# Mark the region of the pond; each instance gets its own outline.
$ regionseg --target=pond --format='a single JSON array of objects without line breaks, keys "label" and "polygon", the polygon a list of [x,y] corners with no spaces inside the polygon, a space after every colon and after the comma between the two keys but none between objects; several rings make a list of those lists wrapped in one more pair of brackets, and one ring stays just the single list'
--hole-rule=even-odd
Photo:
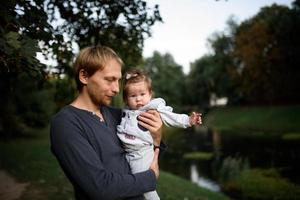
[{"label": "pond", "polygon": [[[300,140],[287,140],[282,138],[279,134],[247,131],[240,132],[232,131],[225,131],[221,132],[209,130],[194,131],[193,129],[188,129],[183,132],[175,129],[166,139],[168,149],[164,154],[161,160],[161,169],[168,171],[190,180],[203,187],[216,191],[220,191],[221,186],[217,184],[219,177],[218,171],[226,158],[230,158],[238,160],[250,168],[257,168],[266,169],[275,168],[279,172],[281,176],[296,184],[300,184],[300,166],[299,162],[300,158]],[[191,152],[204,152],[213,154],[210,160],[197,157],[193,158],[184,155]]]}]

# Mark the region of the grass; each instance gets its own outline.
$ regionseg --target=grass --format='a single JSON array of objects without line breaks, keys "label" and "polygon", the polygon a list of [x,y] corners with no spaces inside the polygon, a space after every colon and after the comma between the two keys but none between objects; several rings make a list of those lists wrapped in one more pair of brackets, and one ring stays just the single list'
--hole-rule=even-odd
[{"label": "grass", "polygon": [[[0,141],[0,168],[5,170],[20,182],[29,182],[30,184],[20,199],[21,200],[43,200],[47,199],[60,200],[69,200],[74,199],[73,194],[73,189],[71,185],[64,175],[57,162],[49,150],[49,144],[48,131],[44,130],[35,136],[26,137],[12,140]],[[224,200],[228,198],[218,193],[215,193],[199,187],[196,185],[186,180],[166,172],[161,171],[161,175],[159,180],[157,189],[162,200],[178,200],[182,199],[195,200],[203,200],[207,199],[218,200]]]},{"label": "grass", "polygon": [[199,152],[193,152],[187,153],[183,155],[183,158],[189,160],[204,160],[202,161],[211,160],[213,157],[213,153],[209,152],[201,152],[197,151]]},{"label": "grass", "polygon": [[216,108],[212,110],[205,116],[204,123],[207,127],[212,128],[218,130],[237,130],[258,131],[271,132],[283,134],[291,132],[298,134],[300,134],[300,106],[278,106],[268,107],[232,107]]},{"label": "grass", "polygon": [[295,199],[295,200],[300,198],[300,186],[296,185],[281,177],[278,172],[274,169],[263,170],[261,169],[252,169],[243,171],[236,181],[240,188],[243,192],[242,196],[244,197],[241,199],[257,199],[266,200],[270,199],[283,200],[290,200]]},{"label": "grass", "polygon": [[206,189],[200,187],[195,184],[193,184],[190,182],[179,177],[166,172],[162,172],[160,178],[158,182],[158,195],[159,193],[161,199],[164,200],[223,200],[229,200],[229,198],[219,193],[212,192]]},{"label": "grass", "polygon": [[29,182],[30,185],[20,200],[32,200],[47,199],[64,200],[73,198],[73,189],[70,183],[68,182],[55,159],[50,152],[48,138],[46,133],[41,133],[39,137],[32,137],[20,138],[10,141],[0,142],[0,155],[1,159],[0,168],[5,170],[19,181],[22,182]]}]

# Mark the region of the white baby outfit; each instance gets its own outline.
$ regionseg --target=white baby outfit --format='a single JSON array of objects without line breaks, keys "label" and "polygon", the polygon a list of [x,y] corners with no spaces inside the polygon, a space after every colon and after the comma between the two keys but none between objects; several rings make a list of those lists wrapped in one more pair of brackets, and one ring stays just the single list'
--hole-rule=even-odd
[{"label": "white baby outfit", "polygon": [[[138,124],[137,118],[140,113],[153,109],[157,110],[160,114],[162,120],[164,124],[168,126],[184,128],[190,127],[189,116],[185,114],[181,114],[173,113],[173,108],[169,106],[166,106],[166,102],[161,98],[153,99],[146,105],[137,110],[123,109],[123,114],[121,124],[117,126],[118,135],[124,146],[126,153],[127,151],[126,157],[130,165],[132,173],[136,173],[148,170],[153,159],[154,154],[153,147],[153,139],[149,131]],[[145,200],[158,200],[160,199],[156,191],[152,191],[144,194]]]}]

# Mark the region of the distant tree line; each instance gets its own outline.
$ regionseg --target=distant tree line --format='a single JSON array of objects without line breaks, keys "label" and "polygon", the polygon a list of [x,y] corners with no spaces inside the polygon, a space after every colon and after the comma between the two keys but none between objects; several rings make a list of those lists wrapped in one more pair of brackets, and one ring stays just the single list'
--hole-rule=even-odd
[{"label": "distant tree line", "polygon": [[228,28],[223,32],[213,34],[208,41],[211,48],[211,52],[195,61],[191,66],[191,70],[186,79],[190,94],[189,93],[187,103],[196,105],[201,104],[208,104],[211,94],[215,94],[218,97],[228,97],[229,104],[236,105],[250,104],[261,105],[296,104],[300,104],[300,85],[298,82],[300,78],[300,1],[297,0],[292,3],[292,7],[283,6],[274,4],[270,6],[261,8],[259,13],[238,25],[233,18],[228,20]]},{"label": "distant tree line", "polygon": [[[155,95],[164,97],[168,103],[178,110],[189,110],[196,108],[208,108],[211,97],[227,97],[231,105],[253,104],[258,105],[297,104],[300,99],[298,79],[300,80],[299,64],[300,54],[300,0],[295,0],[290,8],[275,4],[261,9],[258,14],[239,24],[232,18],[228,20],[228,28],[223,32],[215,33],[209,38],[210,52],[192,63],[189,74],[184,74],[181,66],[177,64],[171,54],[161,54],[155,51],[152,57],[144,59],[142,55],[144,40],[151,35],[151,27],[157,22],[162,22],[158,6],[149,7],[145,1],[139,0],[84,0],[80,1],[36,0],[27,1],[17,0],[2,2],[0,6],[0,89],[1,93],[0,122],[0,135],[11,135],[28,131],[32,128],[43,127],[48,124],[51,114],[71,101],[76,94],[73,78],[72,66],[74,55],[81,48],[91,45],[107,45],[116,50],[125,61],[124,71],[129,67],[136,66],[144,68],[149,72],[152,78]],[[55,60],[57,65],[51,67],[43,64],[36,58],[36,52],[40,52],[48,59]]]},{"label": "distant tree line", "polygon": [[219,98],[226,97],[229,105],[275,105],[300,104],[300,84],[298,83],[300,76],[300,1],[296,0],[292,4],[291,8],[284,6],[274,4],[270,6],[264,7],[254,16],[238,24],[233,17],[229,18],[226,30],[212,34],[208,41],[210,48],[210,52],[193,62],[190,67],[190,72],[186,75],[182,73],[182,67],[178,65],[170,54],[161,55],[159,52],[155,52],[152,57],[145,60],[145,68],[151,72],[156,95],[165,97],[167,101],[177,109],[184,108],[189,111],[194,107],[201,109],[209,108],[211,97]]}]

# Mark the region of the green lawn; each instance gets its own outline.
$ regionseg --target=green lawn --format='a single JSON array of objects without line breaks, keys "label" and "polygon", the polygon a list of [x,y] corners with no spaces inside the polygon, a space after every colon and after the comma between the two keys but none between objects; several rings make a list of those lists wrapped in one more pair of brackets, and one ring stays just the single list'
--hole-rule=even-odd
[{"label": "green lawn", "polygon": [[[20,200],[43,200],[47,199],[60,200],[64,200],[73,199],[73,190],[70,184],[59,167],[55,159],[52,155],[49,149],[49,140],[47,130],[45,130],[35,136],[20,138],[8,141],[0,141],[0,168],[5,170],[20,182],[29,182],[30,184]],[[161,175],[158,184],[158,191],[162,200],[178,200],[182,199],[197,200],[207,199],[218,200],[224,200],[229,198],[224,196],[199,187],[186,180],[166,172],[161,171]]]},{"label": "green lawn", "polygon": [[282,134],[300,134],[300,106],[276,106],[270,107],[232,107],[216,108],[210,111],[204,118],[204,123],[207,127],[212,128],[219,130],[242,130],[255,131],[276,132]]}]

